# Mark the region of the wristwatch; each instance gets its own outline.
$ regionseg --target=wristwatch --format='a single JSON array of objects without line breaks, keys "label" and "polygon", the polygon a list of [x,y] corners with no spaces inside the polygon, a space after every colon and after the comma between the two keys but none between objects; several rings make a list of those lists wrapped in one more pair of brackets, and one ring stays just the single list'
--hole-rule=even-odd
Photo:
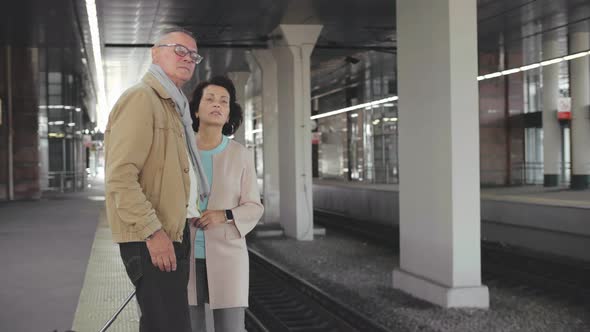
[{"label": "wristwatch", "polygon": [[228,210],[225,210],[226,221],[224,222],[227,224],[232,223],[234,220],[233,214],[231,210],[230,209],[226,209]]}]

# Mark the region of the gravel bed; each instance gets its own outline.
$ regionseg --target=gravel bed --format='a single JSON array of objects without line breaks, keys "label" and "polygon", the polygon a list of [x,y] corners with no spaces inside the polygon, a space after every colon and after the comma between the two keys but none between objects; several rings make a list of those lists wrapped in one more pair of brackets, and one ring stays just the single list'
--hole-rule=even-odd
[{"label": "gravel bed", "polygon": [[250,247],[262,253],[297,275],[302,277],[324,291],[381,324],[396,331],[442,331],[446,332],[477,331],[551,331],[590,331],[590,309],[547,296],[542,292],[523,286],[506,287],[495,282],[487,283],[490,290],[490,309],[445,309],[412,297],[392,287],[392,270],[398,265],[399,257],[392,249],[368,243],[337,231],[327,230],[327,235],[308,242],[282,238],[254,239],[248,242]]}]

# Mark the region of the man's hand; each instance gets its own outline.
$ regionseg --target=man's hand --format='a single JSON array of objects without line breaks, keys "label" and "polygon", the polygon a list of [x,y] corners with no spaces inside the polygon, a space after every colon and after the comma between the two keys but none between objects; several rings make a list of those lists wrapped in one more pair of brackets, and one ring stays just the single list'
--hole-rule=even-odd
[{"label": "man's hand", "polygon": [[152,262],[154,266],[159,268],[162,271],[170,272],[172,271],[176,271],[177,265],[176,259],[175,252],[172,242],[164,231],[160,229],[154,233],[150,239],[146,240],[146,244],[151,257]]},{"label": "man's hand", "polygon": [[197,221],[196,226],[205,230],[209,227],[215,224],[222,224],[226,222],[225,211],[221,210],[206,210]]}]

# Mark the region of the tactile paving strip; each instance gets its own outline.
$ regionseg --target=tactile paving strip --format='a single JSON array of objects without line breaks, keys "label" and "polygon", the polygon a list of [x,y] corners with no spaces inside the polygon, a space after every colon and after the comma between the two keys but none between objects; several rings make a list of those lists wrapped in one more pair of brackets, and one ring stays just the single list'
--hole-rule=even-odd
[{"label": "tactile paving strip", "polygon": [[[127,277],[124,266],[120,257],[118,245],[113,243],[110,231],[103,210],[101,214],[89,260],[82,290],[80,296],[74,320],[72,330],[78,332],[90,332],[99,331],[118,309],[127,297],[133,290],[133,286]],[[136,300],[132,299],[108,330],[108,332],[135,332],[139,330],[139,319]]]}]

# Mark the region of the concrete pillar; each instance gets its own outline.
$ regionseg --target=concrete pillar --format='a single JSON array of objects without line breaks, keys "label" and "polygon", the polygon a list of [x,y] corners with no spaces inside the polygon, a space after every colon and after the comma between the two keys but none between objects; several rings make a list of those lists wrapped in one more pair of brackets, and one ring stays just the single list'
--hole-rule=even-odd
[{"label": "concrete pillar", "polygon": [[[572,149],[572,166],[571,189],[587,189],[589,185],[590,175],[590,107],[590,61],[588,55],[570,60],[570,89],[572,101],[571,139]],[[590,33],[585,29],[581,29],[570,33],[570,54],[573,54],[590,49]],[[583,22],[584,25],[587,29],[587,23]]]},{"label": "concrete pillar", "polygon": [[[559,93],[559,63],[542,67],[543,90],[542,88],[543,112],[542,116],[543,130],[543,152],[544,174],[544,186],[549,187],[557,186],[559,182],[559,172],[561,161],[561,152],[562,148],[561,139],[561,128],[557,116],[557,112]],[[545,60],[554,58],[559,56],[559,46],[557,33],[551,31],[543,34],[543,59]]]},{"label": "concrete pillar", "polygon": [[12,86],[13,82],[12,71],[13,66],[12,59],[12,48],[10,45],[6,47],[6,87],[7,103],[6,101],[7,109],[7,124],[8,136],[7,159],[8,163],[7,168],[8,172],[7,176],[8,184],[8,200],[15,200],[14,179],[14,134],[13,121],[14,117],[13,112],[13,97]]},{"label": "concrete pillar", "polygon": [[279,138],[280,200],[281,223],[286,235],[301,240],[313,240],[313,216],[311,150],[311,127],[310,56],[322,28],[322,25],[289,25],[281,24],[272,34],[279,34],[283,37],[273,45],[273,54],[277,62],[278,76],[277,74],[279,124],[280,132]]},{"label": "concrete pillar", "polygon": [[[248,79],[250,76],[250,72],[231,72],[227,75],[233,82],[236,89],[236,96],[237,102],[241,105],[243,110],[245,110],[245,106],[246,86]],[[234,140],[244,145],[246,144],[245,140],[246,114],[244,114],[244,121],[234,135]]]},{"label": "concrete pillar", "polygon": [[475,0],[397,0],[398,76],[400,139],[400,265],[393,273],[393,286],[417,297],[444,307],[474,307],[487,308],[489,304],[488,288],[481,284],[480,235],[479,142],[477,63],[477,16]]},{"label": "concrete pillar", "polygon": [[263,183],[264,201],[265,210],[263,219],[265,224],[279,223],[280,214],[279,163],[278,149],[279,141],[279,116],[277,104],[277,66],[271,50],[253,50],[251,53],[255,61],[259,66],[262,74],[262,79],[263,135],[263,147],[264,179]]}]

